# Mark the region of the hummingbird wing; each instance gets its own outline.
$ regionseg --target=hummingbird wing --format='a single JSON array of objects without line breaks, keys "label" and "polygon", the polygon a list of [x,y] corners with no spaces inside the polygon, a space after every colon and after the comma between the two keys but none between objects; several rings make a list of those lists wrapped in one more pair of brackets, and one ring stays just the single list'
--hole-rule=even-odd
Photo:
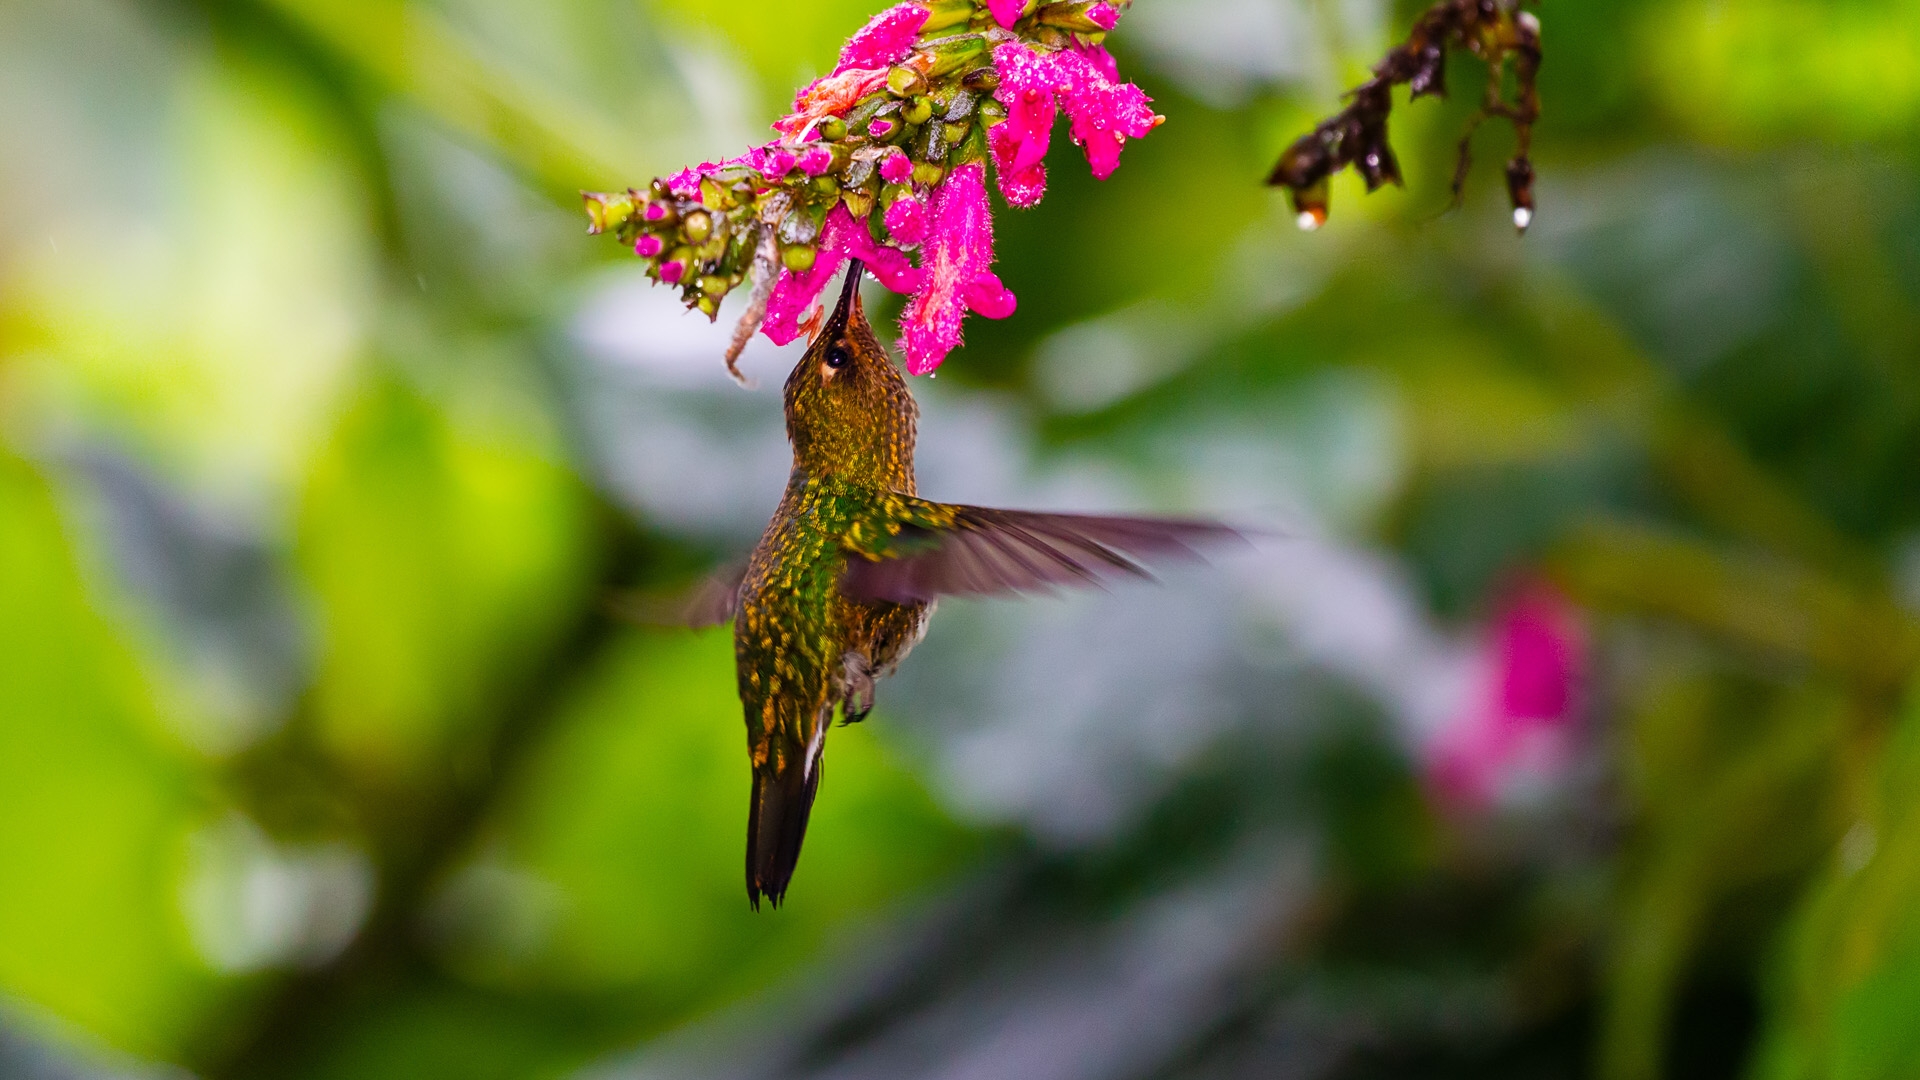
[{"label": "hummingbird wing", "polygon": [[1141,562],[1169,558],[1198,558],[1198,546],[1241,538],[1236,530],[1212,521],[1028,512],[934,503],[905,496],[888,498],[885,530],[869,530],[849,538],[850,554],[841,584],[845,594],[863,599],[905,603],[929,601],[941,595],[990,595],[1011,592],[1046,592],[1062,586],[1089,586],[1108,576],[1152,577]]},{"label": "hummingbird wing", "polygon": [[668,593],[634,592],[614,597],[609,604],[614,613],[633,622],[647,626],[704,629],[729,623],[735,618],[740,590],[747,571],[747,561],[740,560],[716,570],[690,588]]}]

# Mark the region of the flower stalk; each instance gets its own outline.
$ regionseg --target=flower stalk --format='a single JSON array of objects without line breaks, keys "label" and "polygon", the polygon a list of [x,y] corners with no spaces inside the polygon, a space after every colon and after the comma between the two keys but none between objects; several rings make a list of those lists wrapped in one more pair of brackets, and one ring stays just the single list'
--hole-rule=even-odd
[{"label": "flower stalk", "polygon": [[[1541,111],[1536,80],[1542,57],[1539,19],[1519,6],[1523,0],[1441,0],[1417,19],[1405,42],[1391,50],[1374,69],[1374,77],[1349,92],[1350,105],[1295,141],[1274,165],[1268,185],[1289,188],[1300,228],[1315,230],[1328,219],[1328,178],[1351,164],[1361,174],[1369,193],[1388,183],[1402,184],[1400,168],[1389,142],[1387,127],[1394,86],[1407,85],[1411,98],[1446,95],[1445,66],[1448,51],[1464,50],[1484,60],[1490,69],[1481,104],[1460,142],[1451,186],[1452,204],[1458,207],[1471,165],[1470,140],[1478,125],[1493,116],[1513,124],[1518,148],[1504,170],[1516,229],[1524,233],[1532,220],[1534,172],[1530,160],[1531,130]],[[1514,69],[1515,99],[1509,102],[1500,91],[1509,62]]]}]

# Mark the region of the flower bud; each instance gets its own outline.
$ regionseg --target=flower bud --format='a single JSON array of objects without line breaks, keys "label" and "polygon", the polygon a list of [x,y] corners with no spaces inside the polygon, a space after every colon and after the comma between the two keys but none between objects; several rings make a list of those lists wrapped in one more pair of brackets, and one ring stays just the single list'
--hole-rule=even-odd
[{"label": "flower bud", "polygon": [[879,170],[882,180],[889,184],[905,184],[912,176],[913,163],[904,152],[896,148],[888,151],[880,161]]},{"label": "flower bud", "polygon": [[701,291],[710,297],[717,299],[724,297],[733,284],[727,277],[716,275],[708,275],[700,278],[698,283]]},{"label": "flower bud", "polygon": [[839,191],[841,185],[831,174],[814,177],[810,182],[810,186],[815,193],[824,197],[831,197]]},{"label": "flower bud", "polygon": [[867,219],[873,211],[875,199],[871,193],[860,189],[848,188],[842,194],[842,198],[853,218],[860,222]]},{"label": "flower bud", "polygon": [[589,232],[595,235],[611,230],[617,230],[632,217],[636,209],[633,193],[613,194],[583,192],[582,195],[590,221]]},{"label": "flower bud", "polygon": [[1004,104],[993,98],[988,98],[979,105],[978,115],[985,126],[993,127],[1005,122],[1008,116],[1008,110]]},{"label": "flower bud", "polygon": [[925,96],[914,98],[909,104],[902,109],[902,117],[907,123],[918,126],[926,123],[931,119],[933,111],[932,104]]},{"label": "flower bud", "polygon": [[642,215],[647,223],[665,223],[674,220],[677,216],[677,209],[674,203],[667,199],[654,198],[647,202]]},{"label": "flower bud", "polygon": [[697,245],[705,242],[712,234],[713,221],[710,215],[704,211],[695,211],[687,214],[681,227],[687,239]]},{"label": "flower bud", "polygon": [[636,239],[634,249],[637,256],[650,259],[660,254],[664,247],[663,241],[658,237],[651,234],[643,233]]},{"label": "flower bud", "polygon": [[927,79],[915,69],[902,66],[895,66],[889,70],[887,78],[887,88],[895,97],[904,98],[916,97],[925,93],[927,89]]},{"label": "flower bud", "polygon": [[931,187],[939,184],[944,177],[945,171],[942,166],[929,162],[921,162],[914,166],[912,177],[915,183],[924,186]]},{"label": "flower bud", "polygon": [[847,135],[847,126],[844,120],[837,117],[828,117],[820,123],[816,129],[822,138],[827,141],[839,141]]},{"label": "flower bud", "polygon": [[912,197],[914,189],[910,184],[901,183],[897,184],[888,184],[882,187],[879,197],[879,202],[883,209],[890,208],[893,203],[902,198]]},{"label": "flower bud", "polygon": [[966,35],[949,39],[931,50],[932,60],[927,73],[931,78],[940,78],[961,70],[974,63],[986,51],[986,39],[980,35]]},{"label": "flower bud", "polygon": [[964,142],[970,133],[973,125],[968,121],[946,123],[942,127],[942,139],[949,146],[954,146]]},{"label": "flower bud", "polygon": [[968,71],[961,81],[961,86],[966,90],[975,94],[990,93],[999,87],[1000,76],[996,68],[989,66],[982,66]]},{"label": "flower bud", "polygon": [[814,247],[806,245],[791,245],[782,249],[782,262],[787,269],[797,274],[806,272],[812,268],[817,258],[817,252]]},{"label": "flower bud", "polygon": [[701,295],[694,306],[702,313],[706,315],[711,319],[717,318],[718,302],[713,296]]},{"label": "flower bud", "polygon": [[922,4],[929,10],[929,15],[921,30],[921,36],[968,23],[972,18],[976,10],[975,0],[935,0]]},{"label": "flower bud", "polygon": [[675,250],[672,255],[659,265],[659,277],[662,282],[670,285],[679,283],[685,276],[692,261],[691,249],[681,248]]},{"label": "flower bud", "polygon": [[1044,4],[1035,11],[1034,18],[1042,25],[1079,33],[1103,32],[1113,29],[1119,18],[1119,11],[1108,3],[1083,0]]},{"label": "flower bud", "polygon": [[889,141],[897,135],[902,126],[898,121],[886,118],[875,118],[870,123],[867,134],[876,141]]}]

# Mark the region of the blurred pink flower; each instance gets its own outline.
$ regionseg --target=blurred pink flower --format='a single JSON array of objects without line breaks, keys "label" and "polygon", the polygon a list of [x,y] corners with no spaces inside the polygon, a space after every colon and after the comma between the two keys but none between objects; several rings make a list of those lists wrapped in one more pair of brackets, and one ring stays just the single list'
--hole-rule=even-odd
[{"label": "blurred pink flower", "polygon": [[884,69],[907,57],[913,50],[917,35],[930,16],[929,8],[910,2],[899,4],[878,14],[848,40],[840,55],[838,64],[832,74],[838,75],[851,69]]},{"label": "blurred pink flower", "polygon": [[1500,609],[1480,657],[1481,673],[1464,710],[1427,745],[1425,770],[1429,783],[1445,803],[1472,808],[1489,806],[1521,785],[1548,780],[1564,770],[1569,757],[1586,658],[1585,636],[1577,610],[1556,588],[1536,580],[1520,588]]},{"label": "blurred pink flower", "polygon": [[930,374],[961,341],[961,325],[968,308],[988,318],[1005,318],[1015,311],[1016,298],[990,270],[994,257],[991,213],[984,181],[984,164],[973,163],[957,167],[933,194],[931,229],[923,248],[924,285],[902,313],[902,346],[910,374]]}]

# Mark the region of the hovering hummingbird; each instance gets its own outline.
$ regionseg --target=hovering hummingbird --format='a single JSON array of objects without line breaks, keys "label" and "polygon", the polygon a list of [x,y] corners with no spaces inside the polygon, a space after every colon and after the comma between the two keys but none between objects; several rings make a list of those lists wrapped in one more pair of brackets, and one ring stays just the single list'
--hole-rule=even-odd
[{"label": "hovering hummingbird", "polygon": [[686,613],[696,626],[733,622],[739,694],[743,702],[753,776],[746,859],[746,890],[756,911],[763,896],[777,907],[788,889],[821,777],[823,745],[837,707],[845,723],[860,722],[873,708],[875,682],[892,671],[924,635],[939,595],[985,595],[1093,583],[1101,573],[1147,576],[1136,558],[1193,554],[1192,544],[1238,535],[1218,523],[997,510],[927,501],[916,494],[914,455],[918,410],[902,376],[870,328],[857,291],[864,267],[853,261],[838,304],[784,384],[785,418],[795,460],[785,494],[739,579],[712,584]]}]

